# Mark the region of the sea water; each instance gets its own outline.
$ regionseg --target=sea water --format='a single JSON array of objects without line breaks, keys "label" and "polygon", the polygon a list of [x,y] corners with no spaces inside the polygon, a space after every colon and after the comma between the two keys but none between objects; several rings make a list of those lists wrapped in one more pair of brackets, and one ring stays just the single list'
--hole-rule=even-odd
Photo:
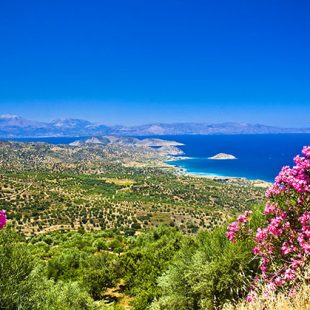
[{"label": "sea water", "polygon": [[[244,177],[250,179],[259,179],[272,182],[280,170],[284,165],[294,166],[293,157],[300,153],[304,145],[310,145],[310,134],[266,134],[262,135],[217,135],[173,136],[169,136],[170,139],[185,143],[180,147],[189,159],[171,161],[170,164],[178,166],[191,173],[204,175],[239,177]],[[225,153],[233,155],[238,159],[232,160],[213,160],[208,158],[219,153]],[[168,137],[161,137],[167,139]]]}]

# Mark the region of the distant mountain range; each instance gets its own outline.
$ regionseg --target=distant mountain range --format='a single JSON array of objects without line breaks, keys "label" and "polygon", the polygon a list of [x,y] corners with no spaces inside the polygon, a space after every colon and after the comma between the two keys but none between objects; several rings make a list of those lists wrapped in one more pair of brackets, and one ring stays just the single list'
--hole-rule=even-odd
[{"label": "distant mountain range", "polygon": [[310,127],[306,128],[281,128],[259,124],[239,123],[231,122],[208,124],[210,123],[173,123],[169,124],[161,123],[157,123],[135,126],[109,126],[99,123],[93,123],[85,120],[77,119],[73,119],[55,120],[51,122],[43,122],[28,120],[22,117],[14,115],[0,115],[0,138],[7,138],[43,137],[95,136],[109,135],[128,136],[142,136],[165,135],[187,135],[202,134],[206,135],[217,134],[267,134],[290,133],[310,133]]}]

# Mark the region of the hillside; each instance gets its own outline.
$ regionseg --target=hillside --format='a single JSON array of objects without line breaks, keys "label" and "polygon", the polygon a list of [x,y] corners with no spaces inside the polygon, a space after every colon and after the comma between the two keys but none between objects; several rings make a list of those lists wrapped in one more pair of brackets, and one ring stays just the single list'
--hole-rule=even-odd
[{"label": "hillside", "polygon": [[[292,239],[291,227],[305,235],[309,219],[309,171],[310,147],[305,147],[303,152],[308,158],[296,157],[294,170],[285,170],[293,177],[284,179],[281,188],[277,187],[285,172],[267,192],[269,201],[263,210],[265,199],[264,189],[255,186],[255,182],[239,179],[208,178],[188,176],[163,163],[171,154],[162,154],[158,150],[168,142],[160,140],[140,140],[107,136],[82,140],[74,145],[56,145],[41,143],[0,142],[0,205],[6,211],[0,211],[0,304],[3,309],[84,310],[124,310],[217,309],[246,308],[287,305],[300,310],[307,309],[309,302],[306,295],[309,290],[305,283],[298,294],[290,296],[286,287],[278,294],[266,299],[263,285],[267,278],[261,277],[261,272],[271,272],[271,282],[274,278],[274,268],[278,268],[281,277],[273,281],[292,281],[296,291],[307,276],[309,261],[306,253],[287,253],[293,257],[302,257],[301,261],[278,258],[280,253],[285,256],[281,245],[288,237]],[[292,198],[283,204],[286,211],[280,214],[291,223],[281,222],[285,229],[275,230],[274,223],[280,225],[279,221],[272,217],[273,208],[282,204],[272,204],[270,199],[278,199],[282,194]],[[261,248],[254,248],[258,232],[264,232],[263,237],[271,236],[275,246],[269,247],[268,243],[260,243]],[[278,261],[265,270],[257,251],[269,256],[273,259],[264,262]],[[251,290],[260,278],[261,284],[256,287],[261,296]],[[308,246],[306,240],[298,238],[306,252]],[[303,187],[292,178],[304,178]],[[236,217],[236,221],[227,226],[227,222]],[[287,268],[288,263],[295,267],[296,271]],[[251,306],[247,300],[255,299]],[[273,252],[276,246],[281,252]],[[160,148],[151,148],[154,143]],[[297,214],[288,211],[294,208]]]},{"label": "hillside", "polygon": [[[263,189],[255,187],[256,183],[240,179],[215,181],[205,178],[198,178],[180,174],[172,167],[163,163],[170,155],[161,150],[169,146],[155,148],[143,144],[154,144],[149,140],[141,144],[141,139],[134,142],[102,144],[86,143],[80,146],[56,145],[40,143],[0,142],[0,169],[1,173],[0,184],[0,198],[3,206],[7,211],[10,220],[17,229],[27,234],[34,234],[58,229],[77,230],[82,227],[86,230],[115,229],[125,232],[166,224],[178,227],[186,233],[197,232],[198,228],[209,229],[222,223],[231,215],[263,199]],[[169,142],[154,140],[155,145],[166,144]]]}]

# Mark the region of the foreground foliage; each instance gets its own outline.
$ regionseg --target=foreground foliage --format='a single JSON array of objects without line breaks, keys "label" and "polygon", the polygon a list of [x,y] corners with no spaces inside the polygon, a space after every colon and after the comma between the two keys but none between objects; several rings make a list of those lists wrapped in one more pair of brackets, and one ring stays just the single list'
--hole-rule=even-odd
[{"label": "foreground foliage", "polygon": [[294,157],[295,165],[292,169],[287,166],[283,167],[272,186],[266,193],[268,200],[264,212],[264,224],[254,231],[250,226],[251,220],[251,211],[247,211],[238,217],[237,221],[228,226],[227,237],[233,242],[239,239],[246,238],[252,238],[255,244],[252,252],[262,259],[260,267],[261,274],[258,274],[251,289],[253,291],[248,296],[249,303],[255,299],[260,287],[264,286],[264,294],[269,294],[274,291],[281,290],[289,290],[289,294],[294,294],[300,282],[304,280],[309,281],[310,277],[305,272],[309,267],[310,241],[309,243],[310,230],[310,147],[304,147],[302,151],[304,157],[298,156]]},{"label": "foreground foliage", "polygon": [[55,283],[53,280],[49,280],[45,274],[44,267],[35,260],[35,256],[31,255],[31,247],[20,236],[8,229],[0,232],[0,305],[1,309],[66,309],[92,309],[92,300],[86,291],[76,283],[72,281],[65,282],[59,281]]},{"label": "foreground foliage", "polygon": [[[234,244],[230,243],[225,236],[225,228],[223,227],[210,232],[201,233],[193,240],[187,240],[166,273],[159,278],[159,286],[161,289],[161,297],[153,303],[151,309],[209,309],[221,307],[227,300],[235,300],[242,297],[247,293],[251,281],[258,271],[259,262],[252,253],[253,242],[249,240],[240,241]],[[260,216],[261,210],[258,206],[255,210],[256,226],[260,221]]]},{"label": "foreground foliage", "polygon": [[[170,309],[190,309],[198,304],[201,309],[223,304],[227,299],[241,297],[258,265],[256,261],[251,259],[251,244],[244,242],[233,245],[226,241],[223,227],[211,233],[202,232],[196,237],[185,236],[174,228],[160,227],[135,237],[123,237],[110,232],[100,232],[84,233],[72,232],[66,233],[56,232],[26,240],[8,228],[0,232],[1,257],[0,304],[4,309],[15,309],[19,307],[26,309],[58,309],[60,304],[62,309],[79,309],[106,308],[108,303],[112,303],[110,307],[121,307],[125,300],[129,300],[134,309],[146,309],[154,302],[151,308]],[[122,283],[118,297],[111,293],[111,288],[119,287],[118,283]],[[235,289],[231,291],[232,282]]]}]

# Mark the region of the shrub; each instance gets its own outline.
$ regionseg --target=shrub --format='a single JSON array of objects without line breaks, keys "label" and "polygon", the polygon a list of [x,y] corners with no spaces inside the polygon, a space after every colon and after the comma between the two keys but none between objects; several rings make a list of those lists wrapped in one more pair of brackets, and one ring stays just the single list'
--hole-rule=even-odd
[{"label": "shrub", "polygon": [[9,229],[5,229],[0,232],[0,308],[5,309],[14,309],[18,308],[23,289],[33,268],[34,264],[26,245],[22,241],[19,235],[18,235]]},{"label": "shrub", "polygon": [[[251,213],[248,211],[238,217],[237,221],[228,226],[227,237],[232,241],[238,240],[249,237],[253,239],[255,243],[253,253],[258,256],[261,260],[260,270],[261,274],[253,283],[252,292],[248,296],[248,302],[252,301],[256,297],[255,289],[259,287],[265,287],[265,294],[269,294],[274,291],[283,290],[289,290],[294,291],[298,284],[303,278],[298,276],[304,273],[309,264],[310,242],[309,243],[310,231],[310,146],[303,148],[302,152],[304,157],[298,155],[294,159],[296,165],[291,169],[287,166],[283,167],[271,188],[267,190],[266,195],[268,199],[264,212],[264,224],[256,230],[256,234],[250,227],[251,219]],[[257,283],[265,284],[265,286],[259,285]]]},{"label": "shrub", "polygon": [[158,290],[156,280],[168,267],[172,258],[180,248],[180,243],[182,236],[177,230],[169,227],[161,226],[140,235],[137,238],[133,239],[129,249],[121,258],[120,264],[121,263],[123,275],[127,292],[134,297],[133,303],[134,309],[141,310],[146,309],[158,294]]},{"label": "shrub", "polygon": [[190,238],[183,244],[182,248],[173,261],[167,272],[162,275],[158,280],[161,296],[151,306],[151,310],[164,309],[180,310],[193,309],[210,309],[219,307],[229,300],[237,299],[245,295],[254,276],[258,269],[258,260],[253,258],[251,250],[254,243],[250,240],[239,241],[231,244],[225,236],[225,228],[218,228],[211,232],[202,232],[198,234],[197,238]]}]

